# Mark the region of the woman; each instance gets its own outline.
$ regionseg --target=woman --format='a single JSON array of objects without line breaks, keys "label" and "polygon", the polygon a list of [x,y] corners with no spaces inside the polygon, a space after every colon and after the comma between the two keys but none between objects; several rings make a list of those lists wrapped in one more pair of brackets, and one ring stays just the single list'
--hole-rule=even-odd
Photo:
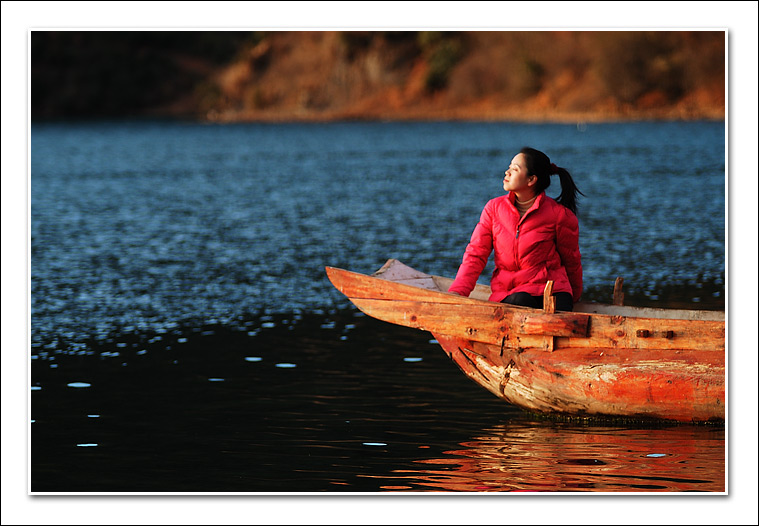
[{"label": "woman", "polygon": [[[467,297],[471,293],[490,256],[491,251],[495,251],[495,268],[491,280],[491,301],[541,308],[543,304],[543,292],[547,281],[552,279],[557,310],[571,311],[575,302],[579,301],[583,287],[581,260],[579,248],[579,228],[576,213],[576,199],[579,192],[568,172],[552,163],[544,153],[531,148],[524,148],[512,160],[503,180],[503,187],[508,193],[487,203],[475,228],[454,281],[448,291]],[[550,184],[550,175],[559,174],[562,191],[556,200],[547,196],[544,191]]]}]

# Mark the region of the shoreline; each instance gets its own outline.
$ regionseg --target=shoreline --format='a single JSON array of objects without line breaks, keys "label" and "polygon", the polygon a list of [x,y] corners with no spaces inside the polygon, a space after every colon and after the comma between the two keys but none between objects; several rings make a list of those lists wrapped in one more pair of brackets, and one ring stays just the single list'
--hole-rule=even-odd
[{"label": "shoreline", "polygon": [[148,112],[140,115],[126,116],[110,116],[70,119],[63,117],[52,119],[38,119],[31,122],[40,122],[76,120],[87,120],[91,121],[104,120],[159,119],[205,123],[231,124],[244,123],[279,124],[357,122],[396,122],[400,123],[421,122],[478,122],[501,123],[542,124],[600,124],[646,122],[723,122],[727,119],[724,111],[683,111],[670,108],[666,110],[615,112],[551,112],[507,110],[488,112],[474,112],[454,110],[422,111],[374,112],[337,111],[320,113],[292,111],[253,112],[235,111],[210,111],[205,114],[184,113]]}]

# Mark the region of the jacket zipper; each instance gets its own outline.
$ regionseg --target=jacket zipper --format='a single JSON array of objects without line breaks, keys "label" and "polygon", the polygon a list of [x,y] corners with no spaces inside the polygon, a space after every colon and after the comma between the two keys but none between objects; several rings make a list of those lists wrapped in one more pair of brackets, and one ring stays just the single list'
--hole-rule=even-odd
[{"label": "jacket zipper", "polygon": [[521,268],[521,267],[518,255],[518,241],[521,225],[521,224],[529,213],[533,210],[530,208],[518,221],[516,230],[514,248],[514,259],[517,265],[517,268]]},{"label": "jacket zipper", "polygon": [[520,231],[521,221],[520,219],[520,223],[518,223],[516,231],[514,247],[514,259],[518,268],[520,268],[520,264],[518,254],[518,240]]},{"label": "jacket zipper", "polygon": [[518,241],[520,232],[521,224],[524,220],[531,210],[528,210],[519,220],[517,225],[515,237],[514,250],[514,257],[517,264],[517,267],[521,269],[521,267],[518,255]]}]

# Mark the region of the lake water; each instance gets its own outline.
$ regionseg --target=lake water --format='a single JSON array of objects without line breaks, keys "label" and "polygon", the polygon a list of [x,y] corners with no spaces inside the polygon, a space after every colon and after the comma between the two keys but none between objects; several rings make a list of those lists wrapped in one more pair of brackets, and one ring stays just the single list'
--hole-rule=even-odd
[{"label": "lake water", "polygon": [[[530,415],[501,402],[466,378],[426,333],[386,324],[361,315],[325,278],[326,264],[370,274],[392,256],[428,273],[453,276],[485,201],[501,193],[502,172],[524,144],[541,149],[570,171],[583,194],[578,209],[587,300],[609,301],[615,277],[625,277],[627,304],[725,309],[725,131],[723,122],[548,125],[493,123],[373,123],[208,125],[170,122],[35,123],[31,129],[31,292],[30,489],[38,493],[85,492],[357,493],[374,492],[725,492],[726,486],[725,428],[720,426],[632,426],[612,422],[560,421]],[[558,181],[548,193],[558,195]]]}]

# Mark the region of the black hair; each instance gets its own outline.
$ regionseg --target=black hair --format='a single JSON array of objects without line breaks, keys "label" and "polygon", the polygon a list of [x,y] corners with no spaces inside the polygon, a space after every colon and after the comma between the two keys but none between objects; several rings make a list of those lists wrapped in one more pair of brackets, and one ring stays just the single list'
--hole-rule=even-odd
[{"label": "black hair", "polygon": [[571,176],[567,170],[557,166],[551,162],[547,155],[540,151],[533,148],[525,147],[519,151],[525,158],[526,168],[528,175],[534,175],[538,178],[536,188],[536,195],[547,189],[550,185],[550,176],[555,174],[559,175],[561,187],[561,192],[556,201],[570,210],[576,215],[577,203],[577,194],[583,195],[576,186]]}]

